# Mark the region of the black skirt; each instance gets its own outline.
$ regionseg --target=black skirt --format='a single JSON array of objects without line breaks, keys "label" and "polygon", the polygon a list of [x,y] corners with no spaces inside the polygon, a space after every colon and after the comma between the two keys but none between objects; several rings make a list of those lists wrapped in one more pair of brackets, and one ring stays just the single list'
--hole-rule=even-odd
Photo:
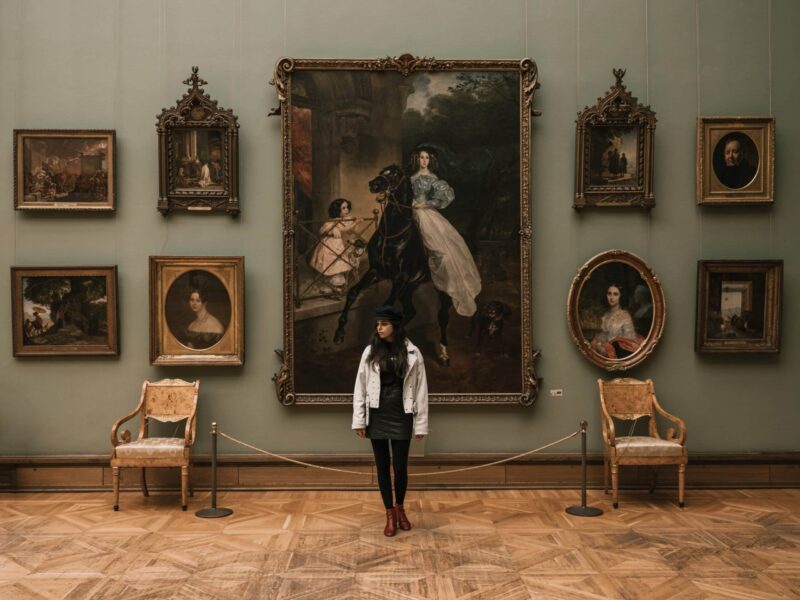
[{"label": "black skirt", "polygon": [[413,414],[405,413],[403,405],[403,379],[381,373],[381,387],[379,401],[379,408],[369,410],[369,423],[366,428],[366,436],[371,439],[410,440],[413,432]]}]

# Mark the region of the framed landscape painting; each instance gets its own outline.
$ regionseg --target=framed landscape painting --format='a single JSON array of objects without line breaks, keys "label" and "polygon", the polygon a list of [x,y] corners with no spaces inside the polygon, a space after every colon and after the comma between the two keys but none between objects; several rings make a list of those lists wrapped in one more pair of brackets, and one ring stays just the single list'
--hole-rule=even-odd
[{"label": "framed landscape painting", "polygon": [[374,331],[373,308],[387,303],[402,311],[409,336],[424,355],[432,403],[533,404],[538,388],[531,337],[531,293],[530,139],[533,96],[539,84],[536,66],[532,60],[443,60],[405,55],[374,60],[280,59],[275,74],[283,136],[284,297],[284,343],[281,369],[274,379],[279,400],[285,404],[350,403],[359,357]]},{"label": "framed landscape painting", "polygon": [[14,205],[16,210],[42,210],[113,211],[115,207],[115,130],[14,130]]},{"label": "framed landscape painting", "polygon": [[117,271],[115,266],[105,267],[11,267],[13,356],[94,356],[119,354],[117,295]]}]

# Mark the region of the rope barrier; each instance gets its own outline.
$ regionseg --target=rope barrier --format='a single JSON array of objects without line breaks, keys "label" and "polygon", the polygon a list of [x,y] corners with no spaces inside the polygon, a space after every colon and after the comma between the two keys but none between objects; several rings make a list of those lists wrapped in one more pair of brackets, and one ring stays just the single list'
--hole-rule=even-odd
[{"label": "rope barrier", "polygon": [[[474,465],[462,468],[439,471],[434,471],[419,473],[409,473],[409,477],[418,476],[441,475],[462,472],[496,465],[512,461],[549,448],[581,434],[582,430],[578,430],[572,433],[552,442],[532,450],[499,460],[479,465]],[[307,467],[343,473],[362,475],[371,475],[371,472],[349,470],[312,464],[268,451],[255,446],[228,435],[221,431],[217,431],[218,435],[225,438],[234,443],[263,454],[282,460]]]}]

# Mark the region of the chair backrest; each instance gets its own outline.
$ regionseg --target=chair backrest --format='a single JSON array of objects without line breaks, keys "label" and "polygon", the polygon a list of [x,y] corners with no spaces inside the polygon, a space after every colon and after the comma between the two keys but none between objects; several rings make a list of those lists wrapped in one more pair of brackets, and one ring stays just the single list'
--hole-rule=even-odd
[{"label": "chair backrest", "polygon": [[143,403],[142,412],[143,417],[165,422],[174,422],[194,417],[196,411],[199,388],[199,381],[189,382],[178,379],[164,379],[156,382],[145,381],[143,385],[142,394]]},{"label": "chair backrest", "polygon": [[610,381],[598,380],[601,402],[609,416],[627,420],[633,420],[643,417],[654,418],[654,408],[652,399],[653,393],[653,385],[651,380],[642,381],[630,378],[618,378]]}]

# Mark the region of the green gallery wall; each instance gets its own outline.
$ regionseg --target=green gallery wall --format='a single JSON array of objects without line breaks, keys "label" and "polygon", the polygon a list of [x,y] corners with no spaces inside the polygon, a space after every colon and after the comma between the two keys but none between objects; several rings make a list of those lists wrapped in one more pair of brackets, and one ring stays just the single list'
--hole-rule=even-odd
[{"label": "green gallery wall", "polygon": [[[524,451],[566,434],[583,418],[590,423],[589,450],[599,451],[597,379],[608,375],[579,355],[566,329],[566,297],[573,276],[588,258],[608,248],[623,248],[644,257],[662,282],[667,304],[666,328],[654,354],[629,375],[654,379],[661,404],[686,420],[690,452],[786,452],[798,449],[800,322],[795,306],[800,294],[800,168],[800,111],[796,110],[800,88],[800,2],[793,0],[341,0],[0,0],[0,191],[0,266],[118,265],[121,351],[119,358],[13,358],[11,349],[10,293],[0,293],[0,455],[102,454],[108,451],[110,425],[135,405],[143,378],[201,378],[199,427],[204,433],[213,419],[228,433],[278,452],[367,453],[368,445],[351,434],[347,407],[282,407],[269,380],[280,364],[273,350],[282,346],[281,136],[279,120],[266,114],[278,101],[269,80],[278,57],[375,58],[408,53],[446,58],[535,58],[543,84],[534,102],[544,115],[534,121],[532,146],[533,290],[533,342],[544,353],[537,366],[545,387],[535,407],[432,407],[430,436],[418,452],[437,453]],[[240,368],[156,368],[148,362],[148,259],[149,255],[245,255],[246,364]],[[182,95],[191,65],[199,65],[209,94],[240,117],[240,216],[157,213],[156,115]],[[613,84],[612,67],[627,68],[626,86],[658,115],[655,143],[655,208],[649,213],[637,210],[572,210],[575,116]],[[117,135],[118,208],[114,214],[36,214],[13,211],[12,136],[13,128],[115,128]],[[697,259],[784,259],[782,347],[779,355],[700,356],[693,351]],[[697,115],[773,115],[777,123],[776,202],[770,207],[698,207],[695,203],[695,124]],[[210,439],[202,433],[196,450],[207,453]],[[342,378],[352,378],[357,365],[342,365]],[[577,439],[553,451],[576,451]],[[550,388],[564,389],[564,397],[550,397]]]}]

